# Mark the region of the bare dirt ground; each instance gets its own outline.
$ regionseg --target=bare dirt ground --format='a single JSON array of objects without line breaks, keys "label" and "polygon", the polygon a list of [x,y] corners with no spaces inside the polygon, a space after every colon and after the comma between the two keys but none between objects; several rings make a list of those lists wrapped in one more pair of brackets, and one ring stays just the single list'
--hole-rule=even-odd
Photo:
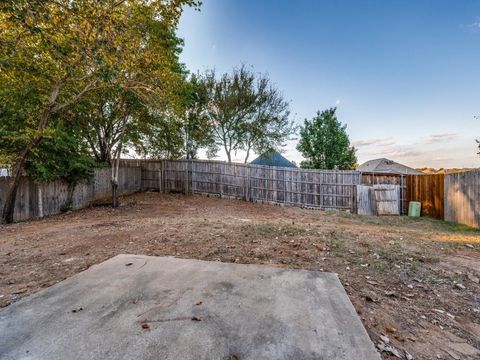
[{"label": "bare dirt ground", "polygon": [[337,272],[371,338],[381,350],[383,358],[446,359],[480,359],[480,231],[461,226],[428,219],[411,219],[404,217],[363,217],[352,214],[248,203],[236,200],[152,193],[143,193],[123,198],[121,208],[95,207],[35,221],[0,227],[0,308],[73,275],[120,253],[155,255],[229,262],[266,264],[273,266]]}]

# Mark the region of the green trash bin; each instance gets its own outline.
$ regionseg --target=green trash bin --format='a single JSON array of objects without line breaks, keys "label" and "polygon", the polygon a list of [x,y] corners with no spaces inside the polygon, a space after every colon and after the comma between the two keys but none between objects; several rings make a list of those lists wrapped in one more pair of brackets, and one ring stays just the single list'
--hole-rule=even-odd
[{"label": "green trash bin", "polygon": [[421,213],[421,203],[416,201],[410,201],[409,203],[408,216],[411,217],[420,217]]}]

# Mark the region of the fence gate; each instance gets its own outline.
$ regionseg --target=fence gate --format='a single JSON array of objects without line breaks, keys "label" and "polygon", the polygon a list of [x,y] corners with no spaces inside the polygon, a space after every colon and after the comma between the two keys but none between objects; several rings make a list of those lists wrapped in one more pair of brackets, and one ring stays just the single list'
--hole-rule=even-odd
[{"label": "fence gate", "polygon": [[360,215],[376,215],[375,200],[375,194],[373,186],[361,185],[357,185],[357,213]]},{"label": "fence gate", "polygon": [[400,185],[375,185],[373,186],[375,197],[376,211],[376,215],[400,215],[401,202],[400,201]]}]

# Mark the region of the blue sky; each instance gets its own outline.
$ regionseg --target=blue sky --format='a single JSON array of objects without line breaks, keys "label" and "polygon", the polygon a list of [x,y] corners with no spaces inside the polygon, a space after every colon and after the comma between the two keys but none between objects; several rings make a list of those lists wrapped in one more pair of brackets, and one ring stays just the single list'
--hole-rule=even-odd
[{"label": "blue sky", "polygon": [[[475,137],[480,138],[480,121],[473,117],[480,114],[480,1],[461,1],[424,0],[399,1],[387,0],[337,1],[213,0],[204,0],[200,13],[187,8],[181,19],[179,34],[185,41],[182,60],[192,72],[215,67],[218,72],[227,72],[241,64],[252,65],[255,71],[267,73],[291,103],[292,119],[301,124],[304,118],[312,118],[317,111],[337,105],[339,120],[347,124],[349,136],[358,149],[359,162],[380,157],[387,157],[411,166],[454,167],[480,167],[480,156],[476,155]],[[286,143],[285,154],[290,159],[298,161],[302,158],[295,149],[295,140]],[[242,160],[242,154],[237,154],[235,160]]]}]

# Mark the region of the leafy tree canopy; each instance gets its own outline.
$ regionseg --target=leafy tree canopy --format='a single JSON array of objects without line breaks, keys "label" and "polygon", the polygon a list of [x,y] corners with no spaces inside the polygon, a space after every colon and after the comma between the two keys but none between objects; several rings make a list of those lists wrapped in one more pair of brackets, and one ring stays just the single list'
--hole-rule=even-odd
[{"label": "leafy tree canopy", "polygon": [[113,88],[131,91],[142,101],[158,104],[170,103],[174,107],[177,84],[180,79],[178,54],[181,43],[175,36],[175,30],[184,5],[198,6],[200,2],[193,0],[170,0],[164,1],[134,0],[112,1],[78,0],[5,0],[0,5],[0,102],[9,105],[0,107],[1,143],[14,142],[1,150],[0,157],[5,161],[10,161],[13,175],[2,217],[5,223],[13,220],[13,207],[20,177],[30,156],[35,152],[56,121],[64,118],[66,112],[92,92]]},{"label": "leafy tree canopy", "polygon": [[320,112],[311,120],[305,119],[304,125],[300,130],[300,139],[297,148],[306,160],[301,163],[301,168],[328,169],[337,169],[346,170],[353,169],[357,161],[355,148],[351,144],[346,129],[346,125],[342,125],[338,120],[335,113],[337,108],[333,108]]},{"label": "leafy tree canopy", "polygon": [[59,178],[63,179],[71,185],[77,185],[81,180],[92,178],[94,168],[98,166],[84,145],[75,134],[74,129],[69,129],[60,123],[54,128],[50,128],[44,139],[27,160],[26,168],[30,176],[37,182],[48,182]]},{"label": "leafy tree canopy", "polygon": [[209,156],[215,156],[220,149],[224,150],[230,163],[232,153],[241,150],[246,150],[247,154],[245,161],[247,161],[251,149],[261,153],[266,149],[279,147],[291,132],[293,128],[289,120],[289,105],[267,75],[257,74],[245,66],[233,70],[231,74],[225,73],[218,78],[214,71],[209,71],[205,76],[209,102],[207,109],[207,114],[212,125],[213,141],[209,147]]}]

